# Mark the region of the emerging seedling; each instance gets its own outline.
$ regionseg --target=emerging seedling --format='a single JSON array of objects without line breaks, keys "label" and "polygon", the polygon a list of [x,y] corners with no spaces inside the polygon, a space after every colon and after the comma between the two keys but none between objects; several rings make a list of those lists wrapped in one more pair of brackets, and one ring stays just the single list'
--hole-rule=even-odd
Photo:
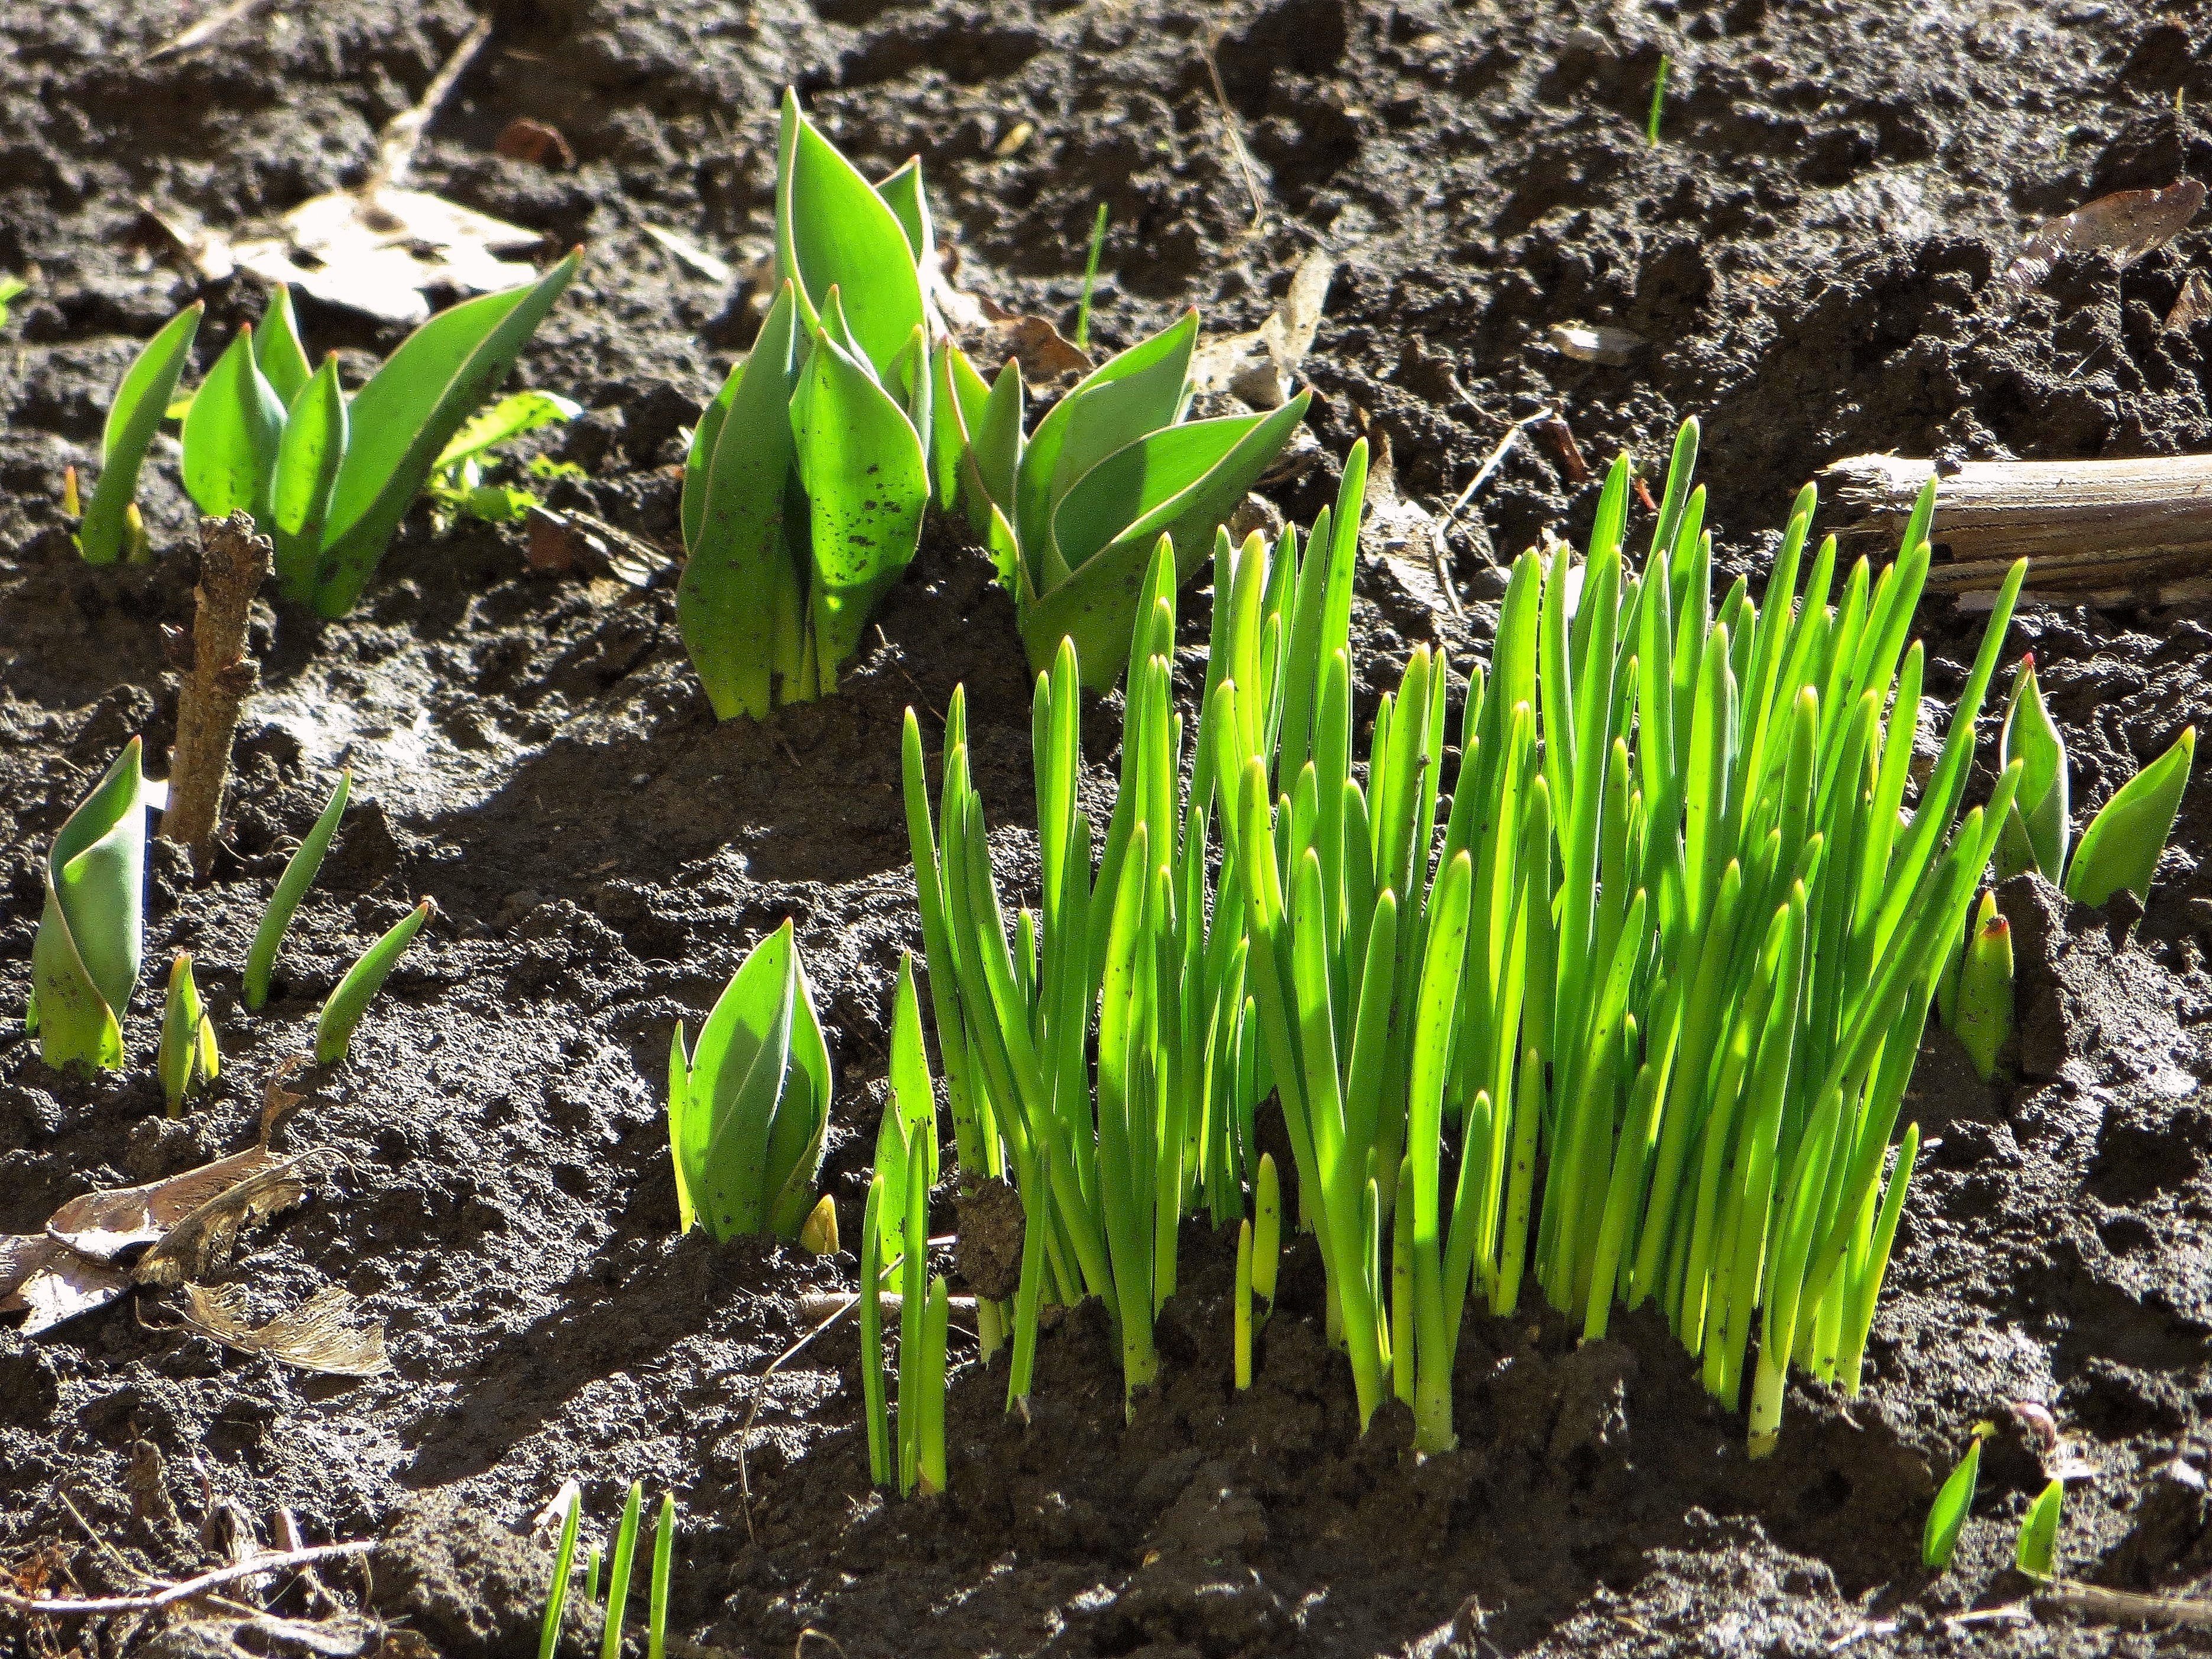
[{"label": "emerging seedling", "polygon": [[1991,1424],[1977,1425],[1967,1452],[1942,1484],[1930,1508],[1923,1530],[1923,1565],[1940,1572],[1949,1566],[1966,1517],[1972,1504],[1978,1483],[1979,1457],[1984,1437],[1991,1431]]},{"label": "emerging seedling", "polygon": [[296,908],[310,886],[342,818],[349,796],[350,768],[343,770],[331,799],[281,874],[250,948],[243,977],[243,996],[247,1009],[258,1011],[267,1001],[276,957]]},{"label": "emerging seedling", "polygon": [[[642,1482],[634,1482],[629,1489],[614,1542],[602,1628],[600,1659],[620,1659],[641,1516]],[[540,1632],[538,1659],[556,1659],[575,1552],[581,1507],[581,1489],[573,1479],[564,1484],[554,1504],[563,1519]],[[647,1659],[665,1659],[676,1518],[673,1495],[664,1494],[658,1513],[648,1590]],[[590,1550],[584,1590],[587,1602],[596,1604],[599,1598],[602,1553],[596,1547]]]},{"label": "emerging seedling", "polygon": [[1062,639],[1073,640],[1087,690],[1112,687],[1127,660],[1132,629],[1141,621],[1137,601],[1156,544],[1164,535],[1173,546],[1177,587],[1206,562],[1218,529],[1280,452],[1305,414],[1311,393],[1301,392],[1267,414],[1186,421],[1199,319],[1195,312],[1097,368],[1055,404],[1025,439],[1021,429],[1025,394],[1018,364],[1010,360],[988,389],[965,356],[950,343],[939,347],[935,370],[946,444],[939,454],[939,496],[949,503],[956,492],[1016,599],[1018,624],[1034,673],[1050,670]]},{"label": "emerging seedling", "polygon": [[562,1525],[540,1635],[539,1659],[553,1659],[557,1650],[561,1622],[565,1607],[576,1547],[581,1506],[581,1491],[574,1478],[565,1483],[555,1500],[555,1508],[562,1511]]},{"label": "emerging seedling", "polygon": [[2030,1506],[2018,1536],[2015,1558],[2018,1570],[2038,1583],[2048,1583],[2057,1577],[2057,1541],[2063,1496],[2063,1480],[2052,1479]]},{"label": "emerging seedling", "polygon": [[216,1078],[220,1073],[220,1056],[212,1022],[206,1012],[194,978],[190,952],[182,952],[174,958],[168,979],[157,1068],[170,1118],[179,1117],[185,1100],[197,1087]]},{"label": "emerging seedling", "polygon": [[679,1021],[672,1044],[668,1101],[682,1231],[702,1218],[719,1241],[764,1232],[787,1241],[797,1239],[816,1203],[814,1187],[824,1142],[832,1084],[830,1058],[792,927],[788,920],[746,957],[718,1000],[692,1049]]},{"label": "emerging seedling", "polygon": [[[552,393],[532,391],[513,394],[472,416],[445,447],[432,471],[426,488],[433,505],[434,525],[441,531],[463,516],[495,524],[521,521],[541,497],[525,487],[486,482],[487,469],[497,463],[499,448],[523,434],[574,419],[583,411],[575,401]],[[567,467],[533,461],[530,470],[534,476],[556,476]]]},{"label": "emerging seedling", "polygon": [[351,967],[326,1000],[317,1022],[314,1053],[317,1064],[329,1066],[344,1060],[354,1033],[366,1009],[417,933],[437,909],[433,900],[425,896],[416,908],[367,950]]},{"label": "emerging seedling", "polygon": [[148,795],[141,769],[142,744],[135,737],[58,833],[46,866],[44,908],[33,945],[32,1000],[26,1023],[40,1037],[41,1058],[49,1065],[112,1069],[123,1066],[121,1022],[137,979],[142,955],[145,819]]},{"label": "emerging seedling", "polygon": [[[280,288],[258,330],[241,327],[183,414],[183,480],[200,511],[217,518],[243,509],[270,531],[281,591],[330,618],[344,615],[359,599],[407,509],[441,463],[460,464],[447,453],[465,422],[493,392],[581,264],[579,248],[533,283],[466,301],[432,318],[412,333],[349,400],[339,386],[334,360],[311,373],[286,289]],[[121,550],[140,463],[173,392],[201,313],[197,304],[157,335],[125,375],[110,412],[100,477],[78,538],[89,562],[112,562]]]},{"label": "emerging seedling", "polygon": [[1085,272],[1073,343],[1079,350],[1087,350],[1093,294],[1109,219],[1108,204],[1102,200],[1098,205],[1087,251]]},{"label": "emerging seedling", "polygon": [[1994,893],[1984,892],[1974,924],[1969,930],[1959,971],[1953,1029],[1965,1048],[1978,1077],[1986,1083],[1994,1076],[2000,1052],[2011,1034],[2014,1017],[2014,958],[2008,921],[1996,909]]}]

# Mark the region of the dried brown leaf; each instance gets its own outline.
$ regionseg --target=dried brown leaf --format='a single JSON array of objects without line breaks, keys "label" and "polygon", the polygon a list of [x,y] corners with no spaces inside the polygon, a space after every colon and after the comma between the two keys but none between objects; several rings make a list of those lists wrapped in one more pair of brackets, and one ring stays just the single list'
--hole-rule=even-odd
[{"label": "dried brown leaf", "polygon": [[181,1218],[138,1263],[133,1277],[138,1284],[164,1287],[204,1278],[229,1256],[241,1231],[304,1200],[309,1178],[331,1156],[318,1150],[279,1163],[272,1162],[207,1200]]},{"label": "dried brown leaf", "polygon": [[130,1276],[126,1270],[87,1258],[52,1240],[40,1237],[28,1241],[37,1248],[26,1270],[0,1301],[0,1314],[26,1313],[27,1317],[19,1329],[25,1335],[35,1334],[114,1301],[129,1286]]},{"label": "dried brown leaf", "polygon": [[1200,392],[1226,392],[1260,410],[1279,408],[1291,395],[1298,367],[1313,343],[1339,259],[1334,253],[1317,250],[1309,254],[1294,270],[1284,303],[1255,330],[1203,343],[1194,356],[1191,374],[1194,389]]},{"label": "dried brown leaf", "polygon": [[382,1323],[354,1324],[355,1300],[342,1286],[326,1285],[292,1311],[276,1316],[258,1327],[249,1322],[243,1291],[234,1285],[211,1289],[187,1282],[183,1287],[186,1301],[185,1322],[214,1340],[244,1352],[264,1354],[302,1370],[337,1376],[368,1376],[389,1370]]},{"label": "dried brown leaf", "polygon": [[2205,200],[2205,185],[2195,179],[2184,179],[2162,190],[2124,191],[2102,197],[2058,219],[2046,222],[2030,236],[2004,274],[2007,280],[2023,290],[2039,287],[2060,258],[2103,252],[2123,268],[2173,239],[2194,219]]},{"label": "dried brown leaf", "polygon": [[160,1240],[192,1212],[278,1161],[276,1156],[258,1146],[232,1157],[143,1186],[88,1193],[64,1204],[47,1222],[46,1237],[95,1262],[111,1262],[129,1249]]},{"label": "dried brown leaf", "polygon": [[2201,271],[2192,270],[2187,276],[2181,291],[2164,322],[2164,328],[2170,331],[2186,331],[2198,323],[2212,317],[2212,285]]},{"label": "dried brown leaf", "polygon": [[504,158],[533,163],[550,168],[570,168],[575,165],[574,153],[560,131],[552,125],[526,117],[516,117],[503,128],[494,143],[495,153]]}]

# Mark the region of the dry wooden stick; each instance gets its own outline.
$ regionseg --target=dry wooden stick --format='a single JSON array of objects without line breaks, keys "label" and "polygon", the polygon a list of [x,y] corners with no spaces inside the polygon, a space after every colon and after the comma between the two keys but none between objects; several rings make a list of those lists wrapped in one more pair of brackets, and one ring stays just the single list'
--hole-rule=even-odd
[{"label": "dry wooden stick", "polygon": [[222,520],[201,520],[201,567],[196,597],[191,665],[179,699],[177,732],[171,759],[170,798],[161,823],[161,835],[189,846],[196,868],[204,875],[212,850],[240,704],[258,681],[257,667],[245,654],[250,603],[270,567],[271,543],[254,533],[252,518],[240,510]]},{"label": "dry wooden stick", "polygon": [[2195,1629],[2212,1629],[2212,1601],[2176,1596],[2116,1590],[2074,1580],[2056,1579],[2035,1592],[2038,1603],[2058,1607],[2083,1615],[2114,1622],[2157,1624]]},{"label": "dry wooden stick", "polygon": [[351,1540],[264,1555],[172,1585],[158,1592],[130,1595],[92,1598],[39,1598],[0,1588],[0,1606],[49,1617],[100,1615],[137,1611],[153,1611],[194,1598],[224,1585],[269,1572],[368,1553],[374,1547],[374,1540]]},{"label": "dry wooden stick", "polygon": [[[1996,588],[2014,559],[2029,557],[2028,589],[2070,594],[2142,593],[2166,580],[2212,574],[2212,456],[2051,462],[1969,462],[1938,477],[1929,592],[1960,593]],[[1932,461],[1864,454],[1837,462],[1822,473],[1823,493],[1832,501],[1839,539],[1893,545],[1934,467]]]}]

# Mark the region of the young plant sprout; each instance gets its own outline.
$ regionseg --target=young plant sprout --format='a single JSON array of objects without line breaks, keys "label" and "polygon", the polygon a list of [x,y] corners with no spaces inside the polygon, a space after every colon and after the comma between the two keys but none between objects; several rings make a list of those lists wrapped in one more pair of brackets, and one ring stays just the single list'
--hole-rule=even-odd
[{"label": "young plant sprout", "polygon": [[917,160],[872,185],[799,111],[794,94],[785,94],[776,180],[776,296],[752,349],[700,416],[685,466],[680,524],[689,559],[678,587],[678,617],[685,646],[718,718],[764,717],[775,704],[808,701],[835,690],[838,672],[855,653],[874,611],[914,557],[929,490],[931,381],[921,271],[933,258],[933,234]]},{"label": "young plant sprout", "polygon": [[49,1065],[115,1070],[124,1064],[121,1023],[137,980],[142,957],[145,817],[149,796],[141,769],[142,744],[135,737],[58,832],[46,864],[43,911],[33,943],[32,994],[25,1024],[40,1039],[41,1058]]},{"label": "young plant sprout", "polygon": [[243,998],[248,1010],[258,1011],[267,1001],[276,957],[299,902],[312,883],[343,817],[350,794],[350,768],[342,771],[330,800],[285,866],[252,939],[243,975]]},{"label": "young plant sprout", "polygon": [[[339,386],[334,358],[311,371],[286,289],[279,288],[258,331],[243,325],[184,410],[182,479],[201,512],[217,518],[243,508],[270,533],[281,591],[330,618],[344,615],[359,599],[409,506],[440,465],[456,464],[447,449],[465,422],[494,391],[581,264],[577,249],[534,283],[462,302],[419,326],[350,399]],[[127,371],[112,404],[103,443],[103,469],[78,535],[88,562],[111,563],[122,550],[140,464],[173,395],[201,314],[197,304],[165,327]]]},{"label": "young plant sprout", "polygon": [[2193,759],[2194,726],[2188,726],[2168,750],[2121,787],[2092,821],[2069,856],[2069,793],[2064,741],[2045,702],[2031,654],[2023,658],[2016,674],[2000,741],[2000,765],[2017,760],[2024,766],[2021,788],[1998,845],[1996,869],[1999,880],[2033,868],[2079,902],[2100,906],[2123,887],[2147,902],[2156,866],[2176,820]]},{"label": "young plant sprout", "polygon": [[[944,1490],[946,1478],[944,1433],[949,1303],[946,1280],[927,1276],[927,1199],[939,1164],[933,1093],[927,1066],[910,960],[902,958],[895,998],[890,1063],[891,1095],[885,1103],[863,1225],[860,1287],[860,1354],[872,1482],[880,1487],[896,1484],[902,1496]],[[902,1289],[900,1348],[896,1372],[896,1432],[894,1437],[886,1397],[879,1297],[884,1276],[896,1270]]]},{"label": "young plant sprout", "polygon": [[1972,926],[1969,928],[1958,971],[1950,1027],[1966,1050],[1978,1076],[1986,1082],[1995,1075],[2000,1052],[2012,1033],[2014,1013],[2014,958],[2008,921],[1996,909],[1994,893],[1984,892]]},{"label": "young plant sprout", "polygon": [[787,1241],[798,1239],[817,1205],[815,1185],[824,1144],[832,1084],[830,1057],[791,923],[787,920],[741,963],[690,1049],[679,1021],[671,1047],[668,1108],[682,1231],[702,1218],[718,1240],[766,1233]]},{"label": "young plant sprout", "polygon": [[582,1501],[580,1484],[572,1479],[564,1483],[553,1504],[562,1514],[561,1528],[541,1630],[538,1659],[553,1659],[557,1650],[561,1622],[565,1609],[577,1540]]},{"label": "young plant sprout", "polygon": [[[103,431],[100,471],[77,532],[78,546],[87,562],[99,566],[116,562],[132,537],[136,489],[143,459],[173,395],[204,310],[204,302],[196,302],[171,320],[137,355],[126,370],[111,404]],[[67,493],[76,494],[73,477]]]},{"label": "young plant sprout", "polygon": [[1087,350],[1093,295],[1109,220],[1108,204],[1102,200],[1098,205],[1086,255],[1085,267],[1073,342],[1079,350]]},{"label": "young plant sprout", "polygon": [[364,952],[331,993],[318,1017],[314,1050],[316,1063],[327,1066],[344,1060],[354,1033],[366,1009],[417,933],[436,911],[434,902],[427,896]]},{"label": "young plant sprout", "polygon": [[2057,1577],[2057,1542],[2063,1497],[2063,1480],[2053,1479],[2031,1504],[2016,1540],[2015,1561],[2020,1572],[2039,1583],[2048,1583]]},{"label": "young plant sprout", "polygon": [[198,1087],[220,1075],[220,1056],[215,1032],[195,981],[190,952],[180,952],[174,958],[167,982],[161,1036],[157,1057],[157,1069],[170,1118],[179,1117],[185,1099]]},{"label": "young plant sprout", "polygon": [[1303,392],[1268,414],[1186,421],[1199,319],[1195,312],[1091,371],[1024,437],[1024,390],[1018,364],[1010,360],[988,387],[957,347],[946,342],[936,352],[937,402],[945,445],[938,453],[939,499],[961,501],[1016,600],[1018,624],[1033,672],[1049,671],[1063,639],[1074,641],[1086,689],[1110,688],[1127,662],[1132,629],[1145,623],[1136,603],[1157,541],[1170,538],[1179,586],[1203,564],[1219,526],[1279,453],[1304,417],[1311,393]]},{"label": "young plant sprout", "polygon": [[[1853,1390],[1917,1143],[1910,1129],[1886,1182],[1883,1166],[1931,998],[2021,779],[2008,767],[1988,806],[1962,814],[1974,726],[2025,568],[2009,573],[1943,748],[1909,817],[1904,816],[1923,659],[1905,640],[1927,568],[1933,491],[1923,495],[1893,566],[1839,573],[1831,538],[1800,589],[1814,496],[1800,495],[1761,606],[1740,580],[1715,605],[1692,423],[1682,430],[1643,569],[1624,558],[1630,465],[1607,477],[1584,564],[1524,555],[1504,595],[1490,665],[1471,671],[1457,727],[1460,764],[1443,812],[1448,667],[1423,647],[1376,712],[1363,777],[1355,769],[1347,619],[1365,456],[1355,448],[1329,524],[1217,551],[1212,645],[1190,760],[1170,693],[1179,550],[1162,537],[1137,607],[1117,798],[1099,850],[1075,795],[1079,641],[1062,645],[1035,703],[1042,921],[1023,912],[1008,942],[956,702],[936,823],[930,823],[915,724],[907,732],[908,810],[941,1037],[966,1074],[953,1098],[983,1157],[1014,1170],[1028,1224],[1011,1392],[1027,1390],[1036,1303],[1098,1295],[1119,1324],[1127,1391],[1155,1375],[1151,1321],[1174,1286],[1176,1223],[1195,1202],[1231,1219],[1251,1156],[1250,1109],[1273,1088],[1364,1424],[1389,1391],[1411,1392],[1419,1450],[1450,1448],[1454,1360],[1469,1297],[1510,1316],[1526,1279],[1599,1338],[1615,1304],[1658,1303],[1719,1400],[1749,1404],[1753,1451],[1772,1448],[1790,1364]],[[1218,815],[1218,882],[1206,853]]]},{"label": "young plant sprout", "polygon": [[[608,1565],[607,1595],[601,1633],[600,1659],[620,1659],[641,1517],[642,1482],[633,1482],[627,1494]],[[556,1659],[576,1547],[581,1507],[581,1489],[574,1480],[565,1483],[554,1503],[563,1519],[540,1632],[538,1659]],[[658,1513],[648,1589],[647,1659],[665,1659],[676,1517],[673,1496],[664,1493]],[[603,1553],[596,1546],[589,1553],[585,1589],[586,1602],[599,1603]]]},{"label": "young plant sprout", "polygon": [[[432,504],[434,525],[441,530],[464,516],[494,524],[520,521],[541,497],[525,487],[486,482],[486,471],[498,460],[498,448],[526,433],[577,417],[583,410],[574,400],[549,392],[528,391],[510,395],[471,417],[445,446],[434,465],[426,486]],[[562,468],[533,461],[530,471],[536,476],[556,475]]]},{"label": "young plant sprout", "polygon": [[1923,1530],[1923,1564],[1931,1571],[1942,1571],[1949,1566],[1966,1517],[1972,1506],[1978,1485],[1979,1457],[1984,1437],[1993,1430],[1987,1422],[1977,1425],[1967,1452],[1942,1485],[1930,1509]]}]

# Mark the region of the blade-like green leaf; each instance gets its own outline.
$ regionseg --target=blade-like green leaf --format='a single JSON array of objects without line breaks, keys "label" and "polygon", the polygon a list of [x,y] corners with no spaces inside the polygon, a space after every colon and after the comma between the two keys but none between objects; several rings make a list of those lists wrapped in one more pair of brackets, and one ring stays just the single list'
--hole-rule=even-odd
[{"label": "blade-like green leaf", "polygon": [[99,783],[62,825],[46,862],[44,908],[33,943],[33,968],[41,1057],[48,1065],[113,1068],[123,1064],[120,1024],[138,975],[142,952],[146,793],[141,769],[141,740],[133,738]]},{"label": "blade-like green leaf", "polygon": [[933,224],[927,200],[920,157],[912,157],[874,187],[898,222],[917,266],[922,265],[935,254]]},{"label": "blade-like green leaf", "polygon": [[2000,736],[1999,769],[2017,758],[2025,768],[2014,805],[2000,840],[1996,874],[2001,880],[2033,867],[2055,884],[2063,880],[2067,864],[2070,829],[2067,759],[2063,738],[2044,702],[2031,655],[2021,659]]},{"label": "blade-like green leaf", "polygon": [[1923,1565],[1939,1572],[1948,1568],[1954,1555],[1959,1536],[1976,1493],[1982,1437],[1977,1432],[1967,1452],[1943,1482],[1930,1508],[1923,1530]]},{"label": "blade-like green leaf", "polygon": [[318,871],[349,802],[351,775],[349,768],[343,770],[330,800],[285,866],[252,943],[243,975],[242,995],[248,1009],[258,1011],[267,1000],[275,959],[295,911]]},{"label": "blade-like green leaf", "polygon": [[316,586],[315,608],[327,618],[343,615],[359,598],[412,500],[453,434],[505,378],[522,348],[580,267],[582,251],[579,247],[534,283],[467,301],[430,319],[409,337],[351,400],[351,437],[332,496]]},{"label": "blade-like green leaf", "polygon": [[161,422],[185,363],[205,307],[197,301],[173,319],[140,351],[123,377],[109,410],[103,434],[101,471],[78,532],[78,542],[86,562],[95,564],[114,563],[122,551],[127,510],[133,500],[143,458]]},{"label": "blade-like green leaf", "polygon": [[798,1237],[816,1202],[815,1193],[825,1140],[833,1083],[830,1058],[816,1009],[812,986],[794,940],[792,949],[795,990],[790,1071],[770,1134],[768,1155],[770,1183],[769,1225],[776,1237],[788,1240]]},{"label": "blade-like green leaf", "polygon": [[279,587],[287,598],[301,603],[310,602],[324,526],[349,441],[349,426],[345,397],[338,381],[335,354],[309,379],[292,401],[279,441],[270,501],[270,526]]},{"label": "blade-like green leaf", "polygon": [[[776,214],[776,276],[794,283],[799,313],[810,332],[820,327],[820,312],[833,289],[841,290],[852,335],[878,377],[887,379],[914,330],[925,323],[916,256],[897,212],[799,111],[795,93],[786,91],[780,128]],[[921,200],[918,167],[913,178],[912,198]]]},{"label": "blade-like green leaf", "polygon": [[279,285],[271,299],[254,340],[255,361],[281,404],[289,408],[311,377],[311,366],[300,336],[289,285]]},{"label": "blade-like green leaf", "polygon": [[696,430],[686,475],[681,513],[690,557],[678,586],[678,614],[684,644],[719,719],[744,714],[763,719],[771,711],[776,641],[763,622],[781,593],[794,612],[799,605],[799,577],[785,525],[786,495],[795,453],[788,407],[800,372],[803,349],[793,289],[787,283],[771,307],[752,352],[731,377]]},{"label": "blade-like green leaf", "polygon": [[555,423],[572,420],[582,413],[581,405],[564,396],[538,391],[526,391],[509,395],[470,417],[452,437],[436,459],[434,469],[442,470],[483,453],[514,437]]},{"label": "blade-like green leaf", "polygon": [[2016,1564],[2021,1572],[2039,1582],[2047,1582],[2056,1576],[2057,1540],[2063,1498],[2063,1481],[2053,1479],[2032,1504],[2019,1534],[2016,1547]]},{"label": "blade-like green leaf", "polygon": [[799,469],[808,495],[813,583],[809,605],[821,689],[834,687],[836,671],[856,653],[870,617],[913,558],[929,492],[927,468],[920,438],[903,410],[861,367],[825,336],[818,336],[790,406]]},{"label": "blade-like green leaf", "polygon": [[2122,887],[2132,890],[2139,900],[2148,901],[2153,878],[2179,809],[2193,759],[2194,728],[2191,725],[2166,752],[2124,785],[2107,802],[2084,832],[2068,871],[2065,890],[2077,902],[2100,906]]},{"label": "blade-like green leaf", "polygon": [[331,1065],[344,1059],[353,1034],[371,999],[381,987],[410,942],[436,909],[433,902],[427,897],[363,953],[333,990],[318,1018],[314,1053],[318,1065]]},{"label": "blade-like green leaf", "polygon": [[203,514],[218,518],[242,509],[261,520],[268,516],[267,501],[285,418],[284,407],[254,361],[252,328],[246,325],[218,361],[195,396],[183,422],[183,477],[185,488]]}]

